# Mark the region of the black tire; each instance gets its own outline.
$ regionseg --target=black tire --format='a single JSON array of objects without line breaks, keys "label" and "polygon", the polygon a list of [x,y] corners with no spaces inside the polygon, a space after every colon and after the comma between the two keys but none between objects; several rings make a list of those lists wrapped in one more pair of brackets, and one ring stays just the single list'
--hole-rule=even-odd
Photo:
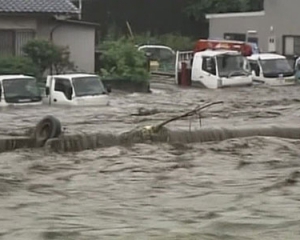
[{"label": "black tire", "polygon": [[56,138],[60,136],[61,132],[61,125],[60,121],[56,118],[50,115],[45,117],[40,121],[38,123],[35,130],[34,137],[36,140],[36,142],[43,144],[48,140],[52,138]]}]

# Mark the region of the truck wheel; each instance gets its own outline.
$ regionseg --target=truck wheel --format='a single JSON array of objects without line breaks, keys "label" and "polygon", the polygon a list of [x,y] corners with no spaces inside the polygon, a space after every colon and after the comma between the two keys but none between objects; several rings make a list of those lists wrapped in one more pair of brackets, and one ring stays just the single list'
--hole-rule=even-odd
[{"label": "truck wheel", "polygon": [[40,121],[39,121],[36,127],[34,135],[35,138],[37,143],[39,143],[44,144],[48,139],[55,138],[59,137],[59,136],[61,133],[61,125],[60,121],[56,118],[50,115],[45,117]]}]

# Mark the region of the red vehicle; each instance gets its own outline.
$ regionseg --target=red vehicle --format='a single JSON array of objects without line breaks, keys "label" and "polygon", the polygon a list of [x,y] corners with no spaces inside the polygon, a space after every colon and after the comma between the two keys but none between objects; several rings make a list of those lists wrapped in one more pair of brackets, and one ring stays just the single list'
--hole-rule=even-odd
[{"label": "red vehicle", "polygon": [[217,50],[234,50],[240,52],[245,56],[251,56],[253,53],[251,44],[244,42],[240,41],[224,40],[213,40],[205,39],[201,39],[197,41],[197,42],[194,49],[194,53],[197,52],[204,51],[208,49]]}]

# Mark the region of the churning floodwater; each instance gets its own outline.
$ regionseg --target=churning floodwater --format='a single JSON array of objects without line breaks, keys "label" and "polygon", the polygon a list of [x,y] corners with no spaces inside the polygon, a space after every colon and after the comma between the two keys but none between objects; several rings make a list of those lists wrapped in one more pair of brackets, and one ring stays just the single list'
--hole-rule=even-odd
[{"label": "churning floodwater", "polygon": [[[129,147],[117,146],[80,152],[59,154],[46,152],[41,149],[27,149],[4,153],[0,153],[0,240],[37,240],[152,239],[158,240],[173,239],[202,239],[206,240],[227,239],[272,240],[276,239],[299,240],[300,234],[300,140],[292,140],[270,137],[252,137],[219,142],[187,144],[137,144]],[[222,127],[280,125],[300,125],[300,87],[264,87],[260,86],[214,90],[184,89],[162,84],[153,84],[153,94],[130,94],[112,93],[110,107],[66,108],[51,107],[11,108],[1,110],[0,136],[23,135],[43,117],[50,114],[60,119],[66,134],[82,132],[90,133],[103,132],[121,133],[132,129],[137,126],[156,124],[168,118],[192,109],[199,104],[222,100],[224,104],[214,106],[204,111],[201,116],[201,127]],[[168,127],[172,129],[200,129],[199,119],[195,118],[172,122]],[[150,111],[148,116],[137,116],[140,107]]]}]

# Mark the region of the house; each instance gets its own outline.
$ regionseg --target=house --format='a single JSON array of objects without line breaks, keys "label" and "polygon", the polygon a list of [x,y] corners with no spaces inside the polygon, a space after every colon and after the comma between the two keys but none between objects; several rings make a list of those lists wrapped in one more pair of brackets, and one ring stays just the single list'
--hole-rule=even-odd
[{"label": "house", "polygon": [[22,55],[22,47],[30,40],[36,38],[47,39],[60,46],[68,46],[70,51],[70,57],[77,67],[78,71],[90,72],[94,72],[95,52],[95,32],[97,24],[89,23],[78,20],[80,13],[79,9],[72,4],[69,0],[32,0],[28,1],[20,0],[0,0],[0,56],[15,55],[15,56]]},{"label": "house", "polygon": [[262,51],[267,52],[276,52],[292,58],[295,54],[300,56],[300,26],[297,22],[299,14],[300,4],[300,0],[264,0],[264,10],[257,12],[228,13],[222,14],[207,14],[206,17],[209,21],[209,38],[222,38],[234,40],[248,41],[257,43]]}]

